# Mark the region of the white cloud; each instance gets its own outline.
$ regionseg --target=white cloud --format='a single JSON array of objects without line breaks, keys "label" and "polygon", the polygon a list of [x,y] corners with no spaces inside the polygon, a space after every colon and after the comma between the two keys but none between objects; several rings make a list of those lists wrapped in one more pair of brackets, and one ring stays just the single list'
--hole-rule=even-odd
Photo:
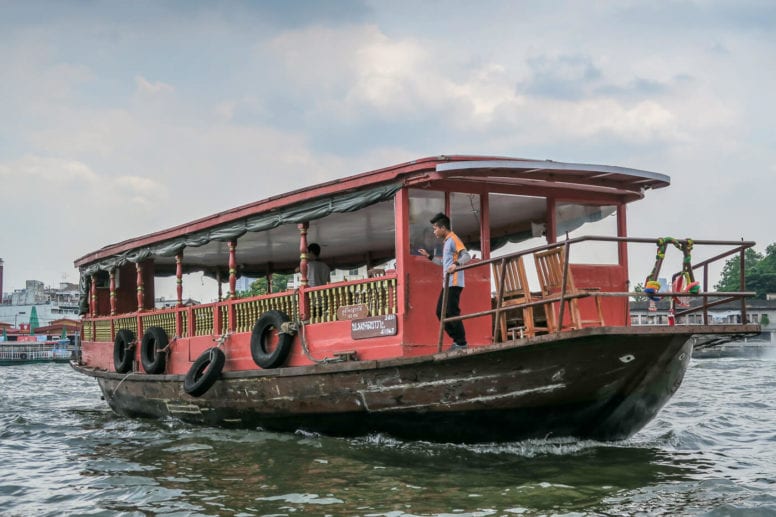
[{"label": "white cloud", "polygon": [[36,189],[66,184],[77,185],[88,185],[97,182],[97,176],[84,164],[78,161],[66,160],[36,156],[26,156],[15,162],[0,164],[0,174],[3,178],[6,187],[13,187],[19,185],[25,185]]},{"label": "white cloud", "polygon": [[[109,4],[79,15],[46,13],[0,22],[1,112],[6,122],[0,129],[0,189],[6,209],[29,215],[25,224],[3,224],[1,235],[8,287],[19,287],[56,261],[56,272],[71,268],[72,259],[103,245],[310,184],[427,155],[464,152],[608,163],[664,172],[674,177],[672,189],[651,196],[630,220],[635,233],[724,234],[774,241],[768,222],[776,215],[766,197],[774,189],[775,144],[772,130],[776,68],[764,66],[773,57],[772,10],[755,3],[733,9],[684,1],[667,11],[642,0],[615,5],[566,2],[551,5],[493,1],[485,8],[460,2],[440,16],[437,2],[373,3],[353,16],[323,15],[321,7],[299,16],[280,8],[294,23],[248,9],[251,23],[225,15],[185,16],[141,4],[128,11]],[[664,207],[693,199],[703,217],[682,218]],[[41,240],[58,250],[55,256],[29,258]],[[745,221],[734,212],[751,207],[754,199],[763,213]],[[745,18],[729,19],[743,9]],[[57,199],[54,206],[39,201]]]},{"label": "white cloud", "polygon": [[138,94],[147,95],[170,94],[175,92],[175,88],[171,85],[158,81],[152,82],[141,76],[134,77]]}]

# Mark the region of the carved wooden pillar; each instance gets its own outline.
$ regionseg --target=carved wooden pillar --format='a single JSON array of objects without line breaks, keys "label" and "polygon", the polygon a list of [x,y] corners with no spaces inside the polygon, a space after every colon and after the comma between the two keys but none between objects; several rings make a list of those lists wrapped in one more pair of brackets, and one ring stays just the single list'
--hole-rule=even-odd
[{"label": "carved wooden pillar", "polygon": [[308,245],[307,238],[307,232],[309,227],[309,223],[305,222],[297,225],[300,232],[300,271],[301,275],[300,284],[306,288],[308,285],[308,279],[307,275],[308,269],[308,262],[307,249]]},{"label": "carved wooden pillar", "polygon": [[176,312],[176,336],[183,336],[183,320],[182,315],[183,313],[181,307],[183,306],[182,301],[182,265],[183,253],[181,250],[176,256],[176,282],[177,304],[178,309]]},{"label": "carved wooden pillar", "polygon": [[233,300],[235,299],[236,291],[236,248],[237,244],[236,240],[228,240],[229,256],[229,297],[230,301],[228,307],[228,316],[227,327],[229,331],[233,331],[236,326],[236,309]]},{"label": "carved wooden pillar", "polygon": [[138,313],[142,311],[144,307],[144,291],[143,268],[142,263],[138,262],[136,264],[136,269],[137,277],[136,275],[137,295],[137,307]]},{"label": "carved wooden pillar", "polygon": [[182,306],[182,276],[183,272],[182,267],[183,252],[181,250],[176,256],[176,284],[177,302],[177,306],[180,307]]},{"label": "carved wooden pillar", "polygon": [[97,314],[97,288],[96,275],[92,273],[91,277],[90,290],[90,302],[91,316],[96,318]]},{"label": "carved wooden pillar", "polygon": [[297,225],[300,232],[300,271],[301,277],[300,281],[301,289],[300,287],[299,305],[300,317],[303,321],[307,319],[309,313],[308,308],[309,306],[307,296],[304,292],[308,285],[307,272],[308,268],[307,257],[307,232],[309,227],[309,223],[305,222]]},{"label": "carved wooden pillar", "polygon": [[236,240],[228,240],[229,258],[229,292],[230,298],[234,298],[236,293]]},{"label": "carved wooden pillar", "polygon": [[110,315],[113,316],[116,314],[116,292],[115,273],[115,269],[111,269],[109,273],[110,282],[109,286],[110,292]]}]

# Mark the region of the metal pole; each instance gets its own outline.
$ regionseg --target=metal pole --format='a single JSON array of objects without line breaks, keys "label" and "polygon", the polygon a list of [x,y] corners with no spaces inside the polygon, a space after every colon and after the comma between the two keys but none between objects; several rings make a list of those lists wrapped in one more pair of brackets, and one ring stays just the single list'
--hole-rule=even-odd
[{"label": "metal pole", "polygon": [[438,336],[438,347],[437,352],[442,352],[442,345],[445,319],[447,315],[446,313],[447,307],[446,308],[448,293],[449,272],[445,271],[444,276],[444,283],[442,295],[442,300],[440,314],[440,324]]},{"label": "metal pole", "polygon": [[569,245],[568,238],[564,244],[564,269],[563,273],[561,290],[560,303],[559,318],[557,332],[561,332],[564,313],[567,278],[568,278],[569,258]]}]

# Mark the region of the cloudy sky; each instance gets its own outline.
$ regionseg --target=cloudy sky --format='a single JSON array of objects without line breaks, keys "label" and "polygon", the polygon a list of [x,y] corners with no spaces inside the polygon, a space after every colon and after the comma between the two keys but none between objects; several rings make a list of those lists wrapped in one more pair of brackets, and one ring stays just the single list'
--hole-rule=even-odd
[{"label": "cloudy sky", "polygon": [[22,288],[27,278],[50,284],[78,279],[72,260],[105,245],[303,186],[429,155],[473,153],[627,166],[668,174],[673,184],[629,209],[631,235],[756,240],[761,251],[776,239],[776,93],[776,3],[771,0],[619,1],[358,1],[74,1],[0,0],[0,256],[5,262],[5,291]]}]

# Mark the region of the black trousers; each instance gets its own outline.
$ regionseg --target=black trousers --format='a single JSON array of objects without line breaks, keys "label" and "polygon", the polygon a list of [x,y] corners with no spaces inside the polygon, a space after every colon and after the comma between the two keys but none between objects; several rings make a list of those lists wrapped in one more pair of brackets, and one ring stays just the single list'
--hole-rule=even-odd
[{"label": "black trousers", "polygon": [[[459,305],[460,297],[463,287],[451,286],[448,291],[446,317],[455,316],[459,316],[461,312]],[[462,344],[466,343],[464,324],[460,321],[446,322],[444,325],[445,330],[449,336],[453,339],[455,343]],[[437,318],[441,319],[443,298],[444,292],[444,288],[441,289],[439,296],[436,311]]]}]

